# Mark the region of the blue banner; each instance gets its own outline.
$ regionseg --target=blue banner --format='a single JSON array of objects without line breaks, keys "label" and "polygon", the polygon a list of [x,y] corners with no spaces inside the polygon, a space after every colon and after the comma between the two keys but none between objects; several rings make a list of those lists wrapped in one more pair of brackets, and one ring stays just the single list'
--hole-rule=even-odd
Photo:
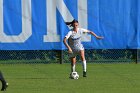
[{"label": "blue banner", "polygon": [[63,39],[70,29],[65,23],[73,20],[74,19],[78,20],[81,28],[87,29],[94,32],[98,35],[105,38],[101,40],[97,40],[94,36],[88,35],[84,35],[82,42],[86,50],[87,49],[140,49],[140,0],[0,0],[0,50],[62,50],[66,48],[63,43]]}]

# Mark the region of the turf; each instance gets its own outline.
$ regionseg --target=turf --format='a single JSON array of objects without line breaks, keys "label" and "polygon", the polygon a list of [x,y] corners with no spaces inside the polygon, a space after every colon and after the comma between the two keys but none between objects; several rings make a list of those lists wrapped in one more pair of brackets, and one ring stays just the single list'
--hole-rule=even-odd
[{"label": "turf", "polygon": [[0,64],[0,68],[9,84],[9,86],[6,91],[2,93],[139,93],[140,91],[140,65],[138,64],[98,64],[88,63],[87,65],[88,71],[87,75],[88,75],[86,78],[82,77],[82,68],[81,64],[77,64],[76,68],[78,73],[79,73],[80,77],[78,80],[69,79],[70,69],[70,64],[69,63],[65,64],[61,64],[63,65],[57,64],[7,64]]}]

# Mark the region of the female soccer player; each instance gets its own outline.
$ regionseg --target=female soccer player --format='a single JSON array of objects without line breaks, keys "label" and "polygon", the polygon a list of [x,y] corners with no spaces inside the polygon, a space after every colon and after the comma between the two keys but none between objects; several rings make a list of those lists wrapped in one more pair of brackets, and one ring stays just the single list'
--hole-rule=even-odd
[{"label": "female soccer player", "polygon": [[[83,69],[83,77],[84,77],[88,76],[86,74],[86,62],[84,52],[84,48],[82,44],[81,45],[81,40],[82,34],[87,33],[88,33],[94,36],[98,39],[102,39],[104,37],[97,36],[94,32],[81,28],[78,27],[79,24],[77,20],[74,19],[72,22],[66,22],[66,25],[71,26],[74,28],[70,31],[68,33],[65,37],[63,41],[64,45],[68,48],[68,51],[70,55],[71,65],[71,72],[75,72],[76,56],[79,55],[80,55],[82,61]],[[67,42],[68,39],[68,44]]]},{"label": "female soccer player", "polygon": [[2,83],[2,87],[1,91],[5,91],[8,86],[8,84],[5,80],[1,71],[0,72],[0,80]]}]

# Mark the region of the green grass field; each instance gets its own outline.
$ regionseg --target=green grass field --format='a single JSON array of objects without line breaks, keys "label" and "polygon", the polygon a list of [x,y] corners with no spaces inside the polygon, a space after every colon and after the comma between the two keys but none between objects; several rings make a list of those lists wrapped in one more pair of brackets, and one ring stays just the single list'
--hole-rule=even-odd
[{"label": "green grass field", "polygon": [[[78,74],[79,72],[80,78],[77,80],[69,79],[70,69],[70,64],[68,63],[66,64],[61,64],[63,65],[57,64],[0,64],[0,68],[9,84],[9,87],[8,87],[6,92],[2,92],[5,93],[139,93],[140,91],[140,65],[138,64],[98,64],[88,63],[87,65],[88,71],[87,75],[89,76],[85,78],[82,77],[82,68],[81,64],[78,63],[76,67]],[[1,88],[1,83],[0,86]]]}]

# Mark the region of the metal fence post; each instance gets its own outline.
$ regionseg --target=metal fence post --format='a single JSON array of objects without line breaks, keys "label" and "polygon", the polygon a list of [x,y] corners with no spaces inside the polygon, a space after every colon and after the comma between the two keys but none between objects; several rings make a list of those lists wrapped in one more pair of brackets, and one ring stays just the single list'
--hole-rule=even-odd
[{"label": "metal fence post", "polygon": [[136,53],[136,64],[138,64],[139,58],[139,50],[137,48]]}]

